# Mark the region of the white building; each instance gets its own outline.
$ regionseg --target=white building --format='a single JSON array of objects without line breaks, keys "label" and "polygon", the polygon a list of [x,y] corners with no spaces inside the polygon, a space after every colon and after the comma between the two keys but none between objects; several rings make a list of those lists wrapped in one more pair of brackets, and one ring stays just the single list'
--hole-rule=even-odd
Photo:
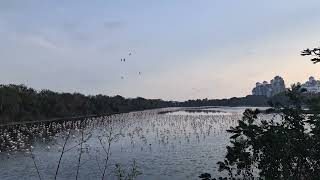
[{"label": "white building", "polygon": [[263,83],[257,82],[255,88],[253,88],[252,93],[254,95],[262,96],[271,97],[282,92],[286,90],[284,80],[279,76],[274,77],[270,82],[269,84],[267,81],[263,81]]},{"label": "white building", "polygon": [[301,88],[306,90],[307,93],[320,93],[320,82],[319,80],[315,80],[315,78],[311,76],[308,81],[301,85]]}]

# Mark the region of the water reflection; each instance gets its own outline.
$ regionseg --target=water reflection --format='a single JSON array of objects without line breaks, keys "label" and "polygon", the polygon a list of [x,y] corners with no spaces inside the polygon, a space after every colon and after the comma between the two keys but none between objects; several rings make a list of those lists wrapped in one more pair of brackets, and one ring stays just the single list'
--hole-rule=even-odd
[{"label": "water reflection", "polygon": [[196,115],[194,116],[201,115],[231,115],[231,112],[221,111],[222,110],[208,109],[184,109],[175,111],[167,112],[167,114],[172,115]]},{"label": "water reflection", "polygon": [[[6,129],[1,129],[0,145],[1,149],[0,158],[0,179],[38,179],[37,169],[42,179],[54,179],[56,175],[58,179],[75,179],[76,175],[80,179],[101,179],[103,175],[109,179],[117,179],[121,173],[125,176],[133,176],[132,172],[138,174],[137,179],[195,179],[200,173],[205,172],[217,173],[217,167],[216,162],[222,159],[225,153],[225,147],[228,143],[228,135],[225,130],[237,124],[237,120],[241,118],[244,108],[189,109],[181,111],[175,108],[157,110],[143,111],[85,120],[81,122],[72,122],[43,124],[28,126],[22,126]],[[61,159],[59,168],[57,174],[57,167],[59,163],[59,159]],[[33,165],[35,161],[37,168]],[[131,170],[136,167],[135,171]]]}]

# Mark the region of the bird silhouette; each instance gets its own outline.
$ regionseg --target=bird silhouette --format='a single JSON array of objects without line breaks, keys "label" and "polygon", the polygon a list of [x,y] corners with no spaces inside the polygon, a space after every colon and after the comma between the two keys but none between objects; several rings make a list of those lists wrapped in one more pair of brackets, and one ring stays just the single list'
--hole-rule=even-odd
[{"label": "bird silhouette", "polygon": [[[120,61],[122,62],[126,62],[126,58],[121,58]],[[132,53],[129,49],[128,56],[131,56],[132,54]],[[121,76],[122,81],[125,77],[123,76]],[[137,73],[140,75],[142,75],[142,72]]]}]

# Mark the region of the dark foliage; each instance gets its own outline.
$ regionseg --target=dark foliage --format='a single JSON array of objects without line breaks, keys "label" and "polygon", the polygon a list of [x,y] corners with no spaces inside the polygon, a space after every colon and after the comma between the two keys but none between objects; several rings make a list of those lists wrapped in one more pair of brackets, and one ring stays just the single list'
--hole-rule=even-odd
[{"label": "dark foliage", "polygon": [[250,179],[259,176],[268,179],[318,179],[320,175],[320,126],[319,105],[319,101],[314,99],[312,100],[313,104],[308,107],[314,111],[310,114],[305,113],[303,106],[312,99],[305,99],[302,95],[299,86],[294,86],[286,94],[290,102],[290,104],[274,107],[278,109],[276,118],[272,119],[258,119],[260,111],[247,109],[244,113],[243,118],[239,122],[238,126],[227,131],[232,134],[230,141],[231,145],[227,147],[227,154],[223,162],[218,162],[221,171],[228,171],[230,178],[240,177],[246,179]]},{"label": "dark foliage", "polygon": [[204,180],[210,180],[211,178],[211,174],[207,173],[204,173],[202,174],[198,177]]},{"label": "dark foliage", "polygon": [[245,97],[235,97],[228,99],[205,99],[189,100],[182,103],[181,105],[187,107],[207,106],[260,106],[258,107],[264,106],[268,106],[268,100],[270,99],[266,98],[268,97],[262,96],[249,95]]},{"label": "dark foliage", "polygon": [[145,99],[140,97],[136,98],[128,99],[118,96],[111,97],[103,95],[87,96],[77,93],[59,93],[48,90],[37,91],[31,88],[29,88],[23,85],[15,85],[12,84],[8,85],[0,85],[0,123],[15,121],[17,122],[53,118],[77,116],[95,115],[116,113],[133,111],[154,108],[167,107],[175,105],[175,103],[163,101],[159,99]]},{"label": "dark foliage", "polygon": [[102,95],[88,96],[78,93],[59,93],[48,90],[37,91],[31,88],[29,88],[23,85],[16,85],[11,84],[7,85],[0,85],[0,123],[30,121],[53,118],[79,116],[108,114],[134,111],[155,108],[170,107],[211,106],[267,106],[267,98],[260,96],[249,96],[242,98],[236,98],[217,100],[200,99],[196,100],[191,100],[183,102],[164,101],[160,99],[145,99],[140,97],[127,99],[118,95],[113,97]]},{"label": "dark foliage", "polygon": [[301,55],[304,56],[313,56],[313,58],[311,60],[312,62],[316,64],[316,63],[320,62],[320,48],[314,48],[312,49],[306,49],[301,52]]}]

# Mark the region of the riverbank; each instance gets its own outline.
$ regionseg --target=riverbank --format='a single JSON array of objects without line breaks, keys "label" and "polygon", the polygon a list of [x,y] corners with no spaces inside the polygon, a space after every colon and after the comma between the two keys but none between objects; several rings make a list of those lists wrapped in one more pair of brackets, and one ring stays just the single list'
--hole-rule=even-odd
[{"label": "riverbank", "polygon": [[[42,124],[50,123],[54,123],[52,122],[59,123],[73,121],[79,121],[91,118],[105,117],[124,113],[130,113],[128,112],[120,112],[116,113],[111,113],[96,115],[76,116],[64,117],[60,118],[56,118],[42,119],[30,121],[24,121],[20,122],[18,121],[0,123],[0,128],[6,127],[9,126],[13,126],[33,124],[39,124],[44,123]],[[193,111],[209,112],[214,111],[218,111],[216,110],[212,110],[213,109],[218,108],[223,108],[230,107],[231,109],[231,106],[206,106],[202,107],[175,107],[177,108],[171,107],[169,107],[174,109],[168,110],[159,111],[159,114],[166,114],[172,112],[184,110]],[[276,113],[275,109],[264,107],[262,107],[264,109],[259,109],[260,107],[237,107],[239,108],[257,108],[262,112],[260,113]],[[137,112],[135,111],[129,111],[132,112]],[[232,107],[235,108],[237,108],[236,107]],[[210,110],[207,109],[211,109],[211,110]]]},{"label": "riverbank", "polygon": [[234,107],[247,106],[252,106],[257,107],[268,106],[267,101],[268,99],[262,96],[250,96],[226,99],[204,99],[190,100],[182,102],[174,101],[167,101],[159,99],[146,99],[141,97],[131,98],[125,98],[121,96],[92,95],[85,95],[78,93],[65,93],[55,92],[48,90],[40,90],[40,91],[21,85],[8,84],[10,85],[0,85],[0,126],[27,124],[41,122],[63,121],[66,120],[77,120],[82,118],[99,116],[103,115],[107,115],[160,108],[173,107],[193,107],[216,106],[230,106]]},{"label": "riverbank", "polygon": [[[216,176],[218,172],[216,162],[222,159],[225,153],[225,147],[228,143],[228,134],[226,130],[231,126],[235,126],[241,114],[235,114],[216,116],[164,115],[157,112],[169,109],[156,109],[119,114],[114,116],[86,119],[83,124],[79,121],[61,123],[53,123],[23,126],[0,129],[0,149],[2,148],[0,155],[0,175],[1,179],[37,179],[37,173],[33,163],[31,151],[42,179],[54,179],[60,156],[64,152],[57,178],[62,180],[75,179],[79,158],[81,153],[81,166],[79,170],[79,180],[92,179],[101,179],[102,175],[100,169],[104,168],[106,156],[104,149],[108,148],[109,137],[115,140],[111,141],[109,161],[105,179],[117,179],[114,174],[116,167],[124,168],[128,173],[132,168],[132,163],[136,161],[138,169],[142,174],[137,179],[154,179],[158,176],[162,179],[196,179],[201,172],[209,172]],[[84,141],[81,151],[82,133]],[[61,150],[66,143],[65,151]]]},{"label": "riverbank", "polygon": [[113,114],[96,115],[80,116],[72,117],[56,118],[40,120],[29,121],[19,122],[14,122],[0,123],[0,127],[12,126],[21,125],[35,124],[42,123],[62,122],[75,121],[79,121],[84,120],[89,118],[93,118],[109,116],[111,115],[120,114],[118,113],[111,113]]}]

